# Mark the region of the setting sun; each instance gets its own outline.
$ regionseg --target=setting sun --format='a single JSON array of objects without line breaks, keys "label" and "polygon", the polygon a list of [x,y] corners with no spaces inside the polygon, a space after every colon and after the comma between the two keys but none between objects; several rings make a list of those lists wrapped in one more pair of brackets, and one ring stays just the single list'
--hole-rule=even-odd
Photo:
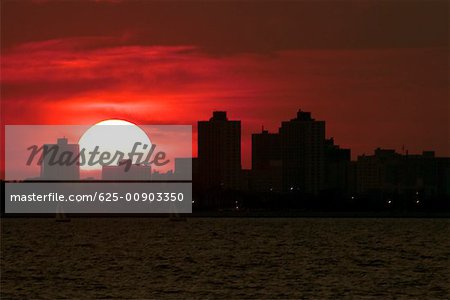
[{"label": "setting sun", "polygon": [[[108,152],[113,154],[119,151],[125,154],[125,158],[127,158],[127,154],[133,149],[134,144],[138,142],[144,145],[148,145],[147,150],[142,150],[145,156],[146,155],[151,146],[151,141],[145,132],[137,125],[127,121],[118,119],[110,119],[108,120],[102,121],[89,128],[81,137],[79,141],[80,149],[85,149],[86,154],[94,151],[96,147],[98,147],[97,151],[102,152]],[[96,164],[92,165],[88,164],[81,165],[81,170],[97,170],[101,169],[101,164]],[[120,159],[116,159],[111,165],[117,165]],[[137,158],[133,158],[134,163]]]}]

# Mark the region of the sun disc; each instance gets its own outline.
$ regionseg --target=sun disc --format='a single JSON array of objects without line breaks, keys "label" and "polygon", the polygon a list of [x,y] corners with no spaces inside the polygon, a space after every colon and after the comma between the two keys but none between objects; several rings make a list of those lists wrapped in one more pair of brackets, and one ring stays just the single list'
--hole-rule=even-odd
[{"label": "sun disc", "polygon": [[[124,153],[122,159],[127,159],[129,158],[128,154],[133,150],[134,143],[141,143],[139,146],[138,151],[143,153],[143,157],[145,158],[151,147],[151,142],[148,136],[140,127],[133,123],[124,120],[116,119],[109,119],[97,123],[89,128],[82,136],[79,141],[80,150],[84,149],[86,157],[90,157],[90,153],[95,150],[101,153],[109,152],[111,158],[117,153]],[[102,168],[101,163],[91,164],[86,162],[79,167],[83,170],[98,170]],[[113,160],[110,165],[117,165],[121,159],[120,160],[120,155],[117,155],[117,159]],[[132,157],[133,163],[136,163],[138,159],[137,157]],[[143,149],[143,145],[147,145],[145,149]]]}]

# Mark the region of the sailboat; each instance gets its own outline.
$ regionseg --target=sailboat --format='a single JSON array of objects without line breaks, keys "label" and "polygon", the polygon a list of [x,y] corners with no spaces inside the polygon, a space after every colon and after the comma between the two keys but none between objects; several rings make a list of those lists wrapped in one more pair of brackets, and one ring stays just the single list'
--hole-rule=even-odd
[{"label": "sailboat", "polygon": [[171,202],[172,213],[169,214],[169,220],[175,222],[186,222],[187,220],[187,218],[183,216],[180,216],[178,212],[177,211],[176,206]]},{"label": "sailboat", "polygon": [[68,217],[67,217],[61,205],[58,204],[56,214],[55,221],[58,222],[69,222],[72,220]]},{"label": "sailboat", "polygon": [[186,222],[187,220],[187,218],[183,216],[181,216],[177,213],[172,213],[171,215],[170,213],[169,219],[170,221],[177,222]]}]

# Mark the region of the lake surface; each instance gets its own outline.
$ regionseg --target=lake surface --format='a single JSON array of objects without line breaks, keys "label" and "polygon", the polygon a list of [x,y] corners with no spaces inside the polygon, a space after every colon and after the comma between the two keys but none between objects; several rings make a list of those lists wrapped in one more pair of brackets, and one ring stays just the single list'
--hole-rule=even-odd
[{"label": "lake surface", "polygon": [[2,219],[1,298],[253,298],[431,298],[448,299],[450,294],[449,262],[450,254],[450,219],[235,219],[193,218],[185,222],[171,222],[165,219],[79,218],[67,223],[58,223],[51,219]]}]

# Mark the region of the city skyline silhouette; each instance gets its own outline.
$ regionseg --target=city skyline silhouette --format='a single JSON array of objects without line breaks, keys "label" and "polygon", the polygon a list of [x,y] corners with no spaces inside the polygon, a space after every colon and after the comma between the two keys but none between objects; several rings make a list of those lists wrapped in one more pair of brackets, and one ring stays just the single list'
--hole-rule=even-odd
[{"label": "city skyline silhouette", "polygon": [[[262,203],[258,203],[263,195],[270,197],[287,197],[296,202],[292,207],[302,207],[302,202],[306,200],[317,201],[314,209],[323,209],[340,210],[345,208],[365,210],[369,207],[384,210],[393,207],[418,210],[442,208],[447,210],[450,196],[450,157],[437,157],[434,151],[424,151],[420,154],[399,153],[392,149],[375,148],[373,154],[359,155],[352,161],[350,149],[340,147],[334,139],[326,137],[326,121],[316,120],[311,112],[306,112],[299,109],[295,117],[281,122],[278,132],[270,132],[262,128],[261,132],[252,133],[252,169],[244,169],[241,164],[241,121],[229,119],[226,111],[213,111],[209,121],[198,121],[198,155],[191,157],[173,157],[174,163],[172,168],[163,172],[146,164],[123,164],[103,166],[98,178],[86,177],[86,173],[81,173],[79,165],[50,165],[44,151],[40,177],[25,179],[35,181],[76,181],[80,180],[121,181],[139,181],[148,182],[155,181],[192,180],[194,191],[198,192],[196,206],[204,209],[233,208],[248,209],[261,208]],[[79,144],[68,144],[67,138],[59,138],[57,144],[48,144],[44,146],[72,153],[76,157],[80,157]],[[247,200],[236,200],[236,195],[226,196],[226,191],[247,193]],[[328,203],[321,203],[323,198],[335,201],[334,208]]]}]

